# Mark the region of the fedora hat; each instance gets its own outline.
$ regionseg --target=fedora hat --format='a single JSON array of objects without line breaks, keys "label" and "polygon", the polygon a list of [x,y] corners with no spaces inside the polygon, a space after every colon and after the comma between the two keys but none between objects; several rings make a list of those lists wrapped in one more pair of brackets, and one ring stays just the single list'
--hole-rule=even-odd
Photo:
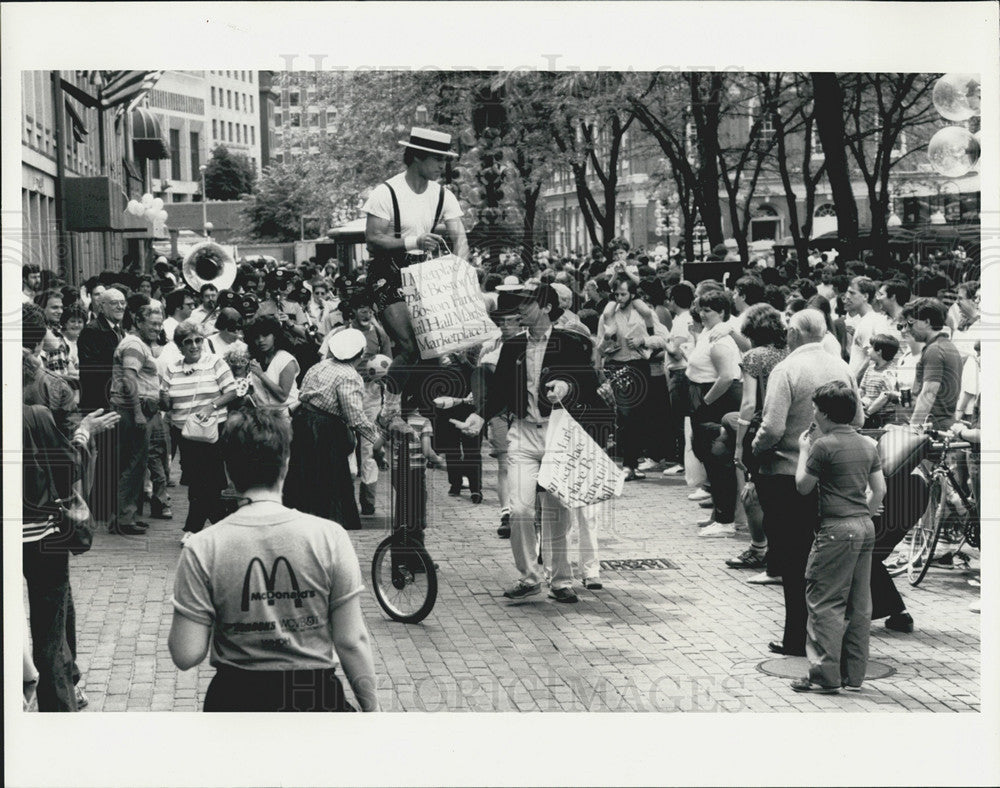
[{"label": "fedora hat", "polygon": [[457,158],[457,154],[451,151],[451,135],[446,133],[424,128],[413,127],[408,141],[399,140],[399,144],[405,147],[450,157]]}]

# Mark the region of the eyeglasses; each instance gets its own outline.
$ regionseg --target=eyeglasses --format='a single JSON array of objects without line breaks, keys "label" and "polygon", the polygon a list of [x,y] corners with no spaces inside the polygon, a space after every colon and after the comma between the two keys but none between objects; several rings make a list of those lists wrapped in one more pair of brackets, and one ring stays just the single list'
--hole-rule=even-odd
[{"label": "eyeglasses", "polygon": [[912,318],[908,318],[901,322],[897,323],[896,326],[897,330],[902,331],[907,329],[913,326],[916,321]]},{"label": "eyeglasses", "polygon": [[204,341],[203,337],[191,337],[184,339],[181,343],[182,346],[191,346],[202,345]]}]

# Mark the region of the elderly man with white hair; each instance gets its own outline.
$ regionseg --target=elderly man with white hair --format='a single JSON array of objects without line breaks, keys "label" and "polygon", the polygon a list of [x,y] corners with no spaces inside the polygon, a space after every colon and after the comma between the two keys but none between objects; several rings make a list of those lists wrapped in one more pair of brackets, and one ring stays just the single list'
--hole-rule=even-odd
[{"label": "elderly man with white hair", "polygon": [[[753,444],[753,452],[760,458],[760,471],[754,483],[745,487],[744,496],[757,496],[762,509],[769,548],[767,577],[753,579],[759,582],[781,582],[784,588],[785,618],[783,639],[767,644],[772,653],[805,656],[807,611],[805,596],[805,569],[818,521],[818,500],[815,492],[804,496],[797,492],[795,478],[799,452],[799,438],[813,421],[813,395],[817,388],[833,381],[843,381],[857,394],[857,385],[847,363],[828,354],[820,344],[827,330],[824,313],[808,307],[792,316],[787,331],[789,355],[774,367],[769,378],[763,408],[762,422]],[[858,396],[858,410],[852,425],[860,428],[865,417]]]}]

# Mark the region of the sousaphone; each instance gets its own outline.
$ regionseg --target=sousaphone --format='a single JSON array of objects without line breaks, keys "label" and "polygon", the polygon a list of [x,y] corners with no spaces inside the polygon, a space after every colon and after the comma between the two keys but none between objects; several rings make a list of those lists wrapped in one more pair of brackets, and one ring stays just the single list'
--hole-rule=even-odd
[{"label": "sousaphone", "polygon": [[195,292],[199,292],[204,285],[211,284],[221,291],[231,288],[236,278],[238,267],[234,259],[225,248],[211,241],[207,241],[198,244],[189,251],[183,261],[182,271],[185,281]]}]

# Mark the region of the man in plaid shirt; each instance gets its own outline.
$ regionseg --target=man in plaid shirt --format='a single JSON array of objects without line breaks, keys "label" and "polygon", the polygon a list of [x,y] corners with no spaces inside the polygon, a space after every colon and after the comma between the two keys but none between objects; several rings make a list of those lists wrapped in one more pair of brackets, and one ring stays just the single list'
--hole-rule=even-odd
[{"label": "man in plaid shirt", "polygon": [[364,410],[364,383],[356,368],[362,359],[366,344],[366,336],[356,329],[350,328],[334,334],[329,343],[330,358],[323,359],[308,370],[303,379],[299,394],[299,404],[293,415],[293,434],[288,471],[283,491],[285,506],[336,521],[346,529],[360,529],[361,525],[348,458],[356,447],[355,431],[373,443],[376,456],[381,452],[383,439]]},{"label": "man in plaid shirt", "polygon": [[70,347],[62,335],[60,321],[63,311],[63,300],[61,292],[57,290],[48,290],[36,297],[36,304],[42,309],[49,332],[46,336],[40,356],[43,362],[45,369],[63,377],[67,376],[70,366]]}]

